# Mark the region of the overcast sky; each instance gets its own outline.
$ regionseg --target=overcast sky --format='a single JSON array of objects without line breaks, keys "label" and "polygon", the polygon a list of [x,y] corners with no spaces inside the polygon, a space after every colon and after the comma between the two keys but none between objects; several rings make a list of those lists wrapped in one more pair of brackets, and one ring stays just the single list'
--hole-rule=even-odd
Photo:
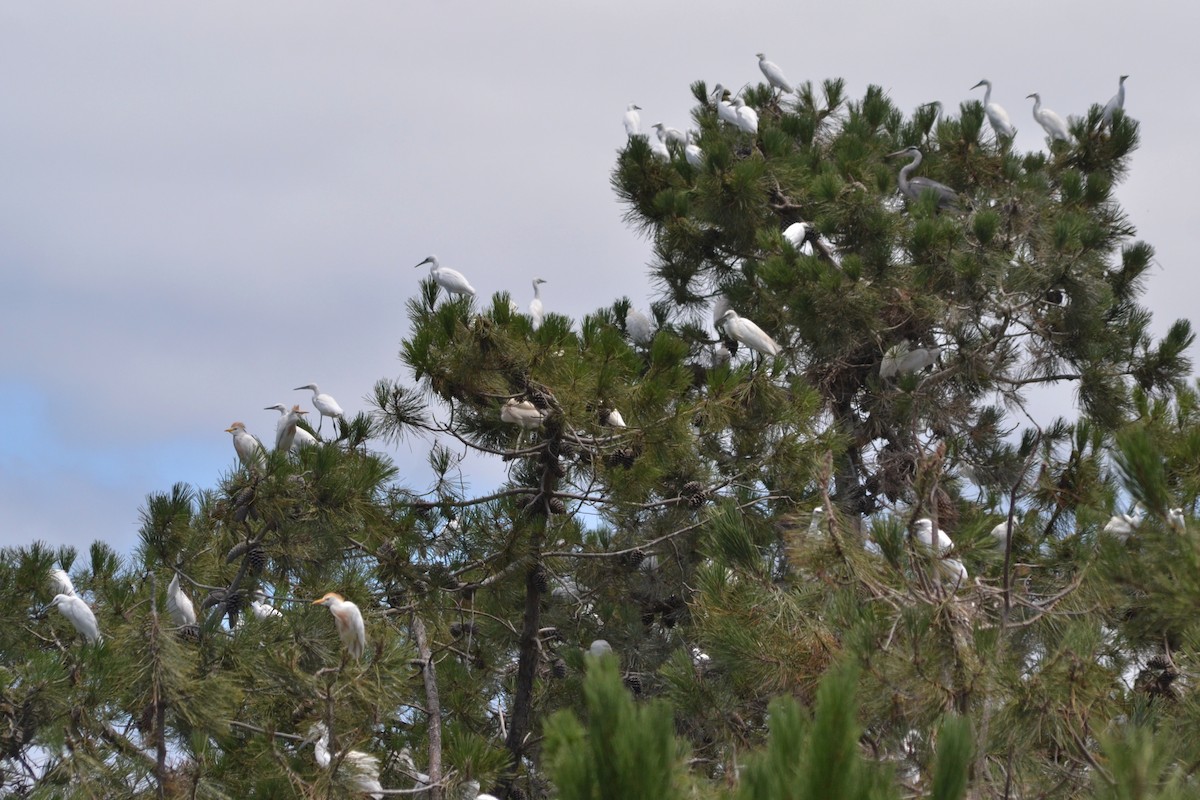
[{"label": "overcast sky", "polygon": [[[647,244],[626,227],[609,183],[627,102],[643,106],[643,122],[687,127],[694,79],[734,86],[761,79],[754,53],[763,51],[796,82],[842,76],[852,99],[879,83],[903,110],[937,99],[951,108],[982,93],[969,87],[987,77],[1018,128],[1018,148],[1044,147],[1026,95],[1038,90],[1047,106],[1066,116],[1108,99],[1128,72],[1126,111],[1142,122],[1142,145],[1118,197],[1158,257],[1148,294],[1157,332],[1190,313],[1197,282],[1190,256],[1197,236],[1186,188],[1200,186],[1196,150],[1197,7],[1182,3],[922,2],[894,3],[531,2],[511,3],[117,2],[0,4],[0,302],[4,332],[0,363],[0,544],[109,542],[124,552],[133,548],[143,497],[180,481],[211,488],[235,461],[227,426],[237,419],[269,441],[278,402],[312,404],[292,387],[316,381],[351,413],[359,410],[377,378],[406,376],[396,355],[407,330],[404,305],[428,270],[411,268],[431,252],[467,275],[484,298],[505,288],[525,307],[533,277],[542,276],[546,309],[577,317],[626,294],[643,306],[650,296]],[[420,443],[395,452],[410,486],[426,486]]]}]

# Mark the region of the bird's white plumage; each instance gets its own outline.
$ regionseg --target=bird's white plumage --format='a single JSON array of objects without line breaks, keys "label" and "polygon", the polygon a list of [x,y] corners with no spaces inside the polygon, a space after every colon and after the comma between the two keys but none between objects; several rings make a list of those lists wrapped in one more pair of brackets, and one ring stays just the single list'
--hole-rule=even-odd
[{"label": "bird's white plumage", "polygon": [[626,424],[619,410],[612,408],[605,417],[603,422],[610,427],[625,428]]},{"label": "bird's white plumage", "polygon": [[940,347],[930,347],[928,348],[913,348],[903,355],[898,364],[898,373],[903,374],[918,372],[935,363],[940,355],[941,351]]},{"label": "bird's white plumage", "polygon": [[736,110],[732,104],[725,99],[724,95],[728,94],[728,91],[723,88],[721,84],[717,84],[714,90],[716,112],[720,120],[736,127],[739,125],[739,119]]},{"label": "bird's white plumage", "polygon": [[731,308],[725,311],[721,319],[721,326],[727,336],[763,355],[775,357],[780,351],[778,344],[757,325],[753,321],[739,316],[735,310]]},{"label": "bird's white plumage", "polygon": [[1126,541],[1137,529],[1144,519],[1144,513],[1139,506],[1133,514],[1114,514],[1103,528],[1103,532],[1113,536],[1122,541]]},{"label": "bird's white plumage", "polygon": [[53,594],[61,594],[69,596],[75,596],[76,592],[72,582],[67,572],[58,568],[51,568],[48,573],[51,590]]},{"label": "bird's white plumage", "polygon": [[418,268],[427,263],[430,264],[430,274],[434,281],[449,293],[474,297],[476,292],[464,275],[456,270],[440,266],[438,259],[435,255],[431,255],[413,267]]},{"label": "bird's white plumage", "polygon": [[999,104],[991,102],[992,85],[989,79],[981,79],[972,89],[985,85],[984,111],[997,138],[1003,136],[1010,139],[1015,136],[1016,131],[1011,122],[1008,114]]},{"label": "bird's white plumage", "polygon": [[1186,521],[1181,507],[1167,509],[1167,523],[1170,528],[1178,533],[1184,533],[1186,530]]},{"label": "bird's white plumage", "polygon": [[257,437],[247,432],[243,422],[235,422],[225,431],[231,434],[236,453],[242,464],[248,469],[263,469],[265,465],[265,451],[261,442]]},{"label": "bird's white plumage", "polygon": [[623,117],[623,123],[627,137],[631,138],[640,135],[640,107],[630,102],[627,107]]},{"label": "bird's white plumage", "polygon": [[589,647],[589,652],[592,656],[599,657],[614,652],[610,644],[606,640],[600,639],[592,641]]},{"label": "bird's white plumage", "polygon": [[56,594],[50,603],[50,607],[57,607],[64,617],[68,619],[76,630],[90,643],[98,641],[101,636],[96,618],[92,610],[85,601],[74,595]]},{"label": "bird's white plumage", "polygon": [[939,576],[945,584],[954,589],[960,588],[968,582],[969,576],[964,564],[960,560],[952,558],[945,558],[938,561],[937,568]]},{"label": "bird's white plumage", "polygon": [[1039,93],[1032,93],[1026,97],[1034,99],[1033,114],[1034,119],[1042,126],[1051,140],[1070,142],[1072,138],[1067,124],[1063,118],[1052,110],[1042,107]]},{"label": "bird's white plumage", "polygon": [[174,624],[179,627],[196,624],[197,616],[192,602],[183,591],[181,587],[178,573],[175,573],[168,585],[166,599],[166,608]]},{"label": "bird's white plumage", "polygon": [[665,143],[659,139],[655,138],[650,138],[648,142],[649,147],[653,156],[659,160],[665,162],[670,161],[670,153]]},{"label": "bird's white plumage", "polygon": [[1107,126],[1111,125],[1113,115],[1116,110],[1123,110],[1125,98],[1125,82],[1129,75],[1121,75],[1119,79],[1119,86],[1117,91],[1104,107],[1102,119],[1102,126]]},{"label": "bird's white plumage", "polygon": [[[296,425],[294,431],[291,448],[294,452],[303,447],[313,446],[318,443],[316,438],[306,430]],[[264,410],[278,410],[281,414],[276,426],[276,442],[278,447],[282,431],[288,423],[289,408],[283,404],[279,403],[264,408]]]},{"label": "bird's white plumage", "polygon": [[631,306],[626,312],[625,323],[626,330],[633,341],[641,346],[647,346],[653,341],[653,329],[651,321],[645,314]]},{"label": "bird's white plumage", "polygon": [[[341,768],[346,770],[349,778],[357,792],[365,794],[376,800],[382,800],[384,790],[379,781],[380,764],[375,756],[356,750],[350,750],[342,755],[340,759]],[[329,731],[323,722],[317,722],[310,728],[309,739],[314,740],[314,757],[319,767],[329,769],[334,760],[329,748]]]},{"label": "bird's white plumage", "polygon": [[318,433],[325,417],[336,419],[344,417],[344,412],[338,403],[331,395],[321,392],[317,384],[311,383],[297,388],[293,390],[311,390],[313,394],[312,402],[320,415]]},{"label": "bird's white plumage", "polygon": [[[1006,518],[991,529],[991,535],[998,546],[1003,547],[1006,545],[1008,538],[1008,522]],[[1012,526],[1015,533],[1017,525],[1015,518]]]},{"label": "bird's white plumage", "polygon": [[524,431],[535,430],[540,427],[544,419],[544,412],[528,400],[518,401],[514,398],[509,398],[500,409],[500,417],[503,422],[520,426]]},{"label": "bird's white plumage", "polygon": [[[299,405],[294,405],[292,409],[288,410],[277,424],[276,435],[276,450],[288,451],[292,449],[297,439],[298,435],[302,430],[296,424],[301,420],[302,416],[308,412],[300,409]],[[309,439],[313,438],[305,432]]]},{"label": "bird's white plumage", "polygon": [[694,142],[694,136],[692,131],[687,131],[687,143],[684,149],[685,158],[692,167],[700,170],[703,166],[703,154],[700,148]]},{"label": "bird's white plumage", "polygon": [[366,647],[365,625],[361,612],[354,602],[345,600],[340,595],[330,592],[312,603],[327,606],[333,615],[340,638],[350,657],[356,660],[360,659]]},{"label": "bird's white plumage", "polygon": [[759,65],[761,70],[771,86],[785,93],[791,94],[795,92],[795,88],[776,64],[766,59],[764,53],[758,53]]},{"label": "bird's white plumage", "polygon": [[541,278],[535,278],[532,282],[534,297],[530,302],[529,311],[533,330],[537,331],[541,327],[544,317],[544,310],[542,301],[540,297],[540,285],[547,282]]},{"label": "bird's white plumage", "polygon": [[930,518],[922,518],[915,521],[913,533],[914,540],[923,545],[926,549],[943,555],[953,549],[953,542],[947,534],[939,528],[936,531],[936,551],[935,547],[935,534],[933,522]]},{"label": "bird's white plumage", "polygon": [[687,139],[684,133],[673,127],[667,126],[663,123],[655,123],[653,127],[655,128],[659,140],[669,147],[673,144],[683,148],[687,144]]},{"label": "bird's white plumage", "polygon": [[745,101],[740,97],[734,98],[734,107],[737,117],[737,126],[743,131],[747,133],[753,134],[757,133],[759,122],[759,118],[756,110],[745,104]]}]

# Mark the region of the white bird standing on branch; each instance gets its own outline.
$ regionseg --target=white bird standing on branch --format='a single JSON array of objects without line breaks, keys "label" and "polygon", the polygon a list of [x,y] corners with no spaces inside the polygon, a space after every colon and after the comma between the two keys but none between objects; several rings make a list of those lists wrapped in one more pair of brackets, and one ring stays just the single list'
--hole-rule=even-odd
[{"label": "white bird standing on branch", "polygon": [[[378,759],[374,756],[357,750],[351,750],[340,755],[339,764],[346,769],[356,792],[368,795],[375,800],[382,800],[384,796],[382,786],[379,780],[380,767]],[[314,756],[319,768],[329,769],[334,760],[329,748],[330,742],[329,730],[323,722],[317,722],[312,726],[307,741],[314,741]]]},{"label": "white bird standing on branch", "polygon": [[766,59],[764,53],[757,53],[760,68],[770,85],[784,93],[789,94],[795,94],[795,88],[776,64]]},{"label": "white bird standing on branch", "polygon": [[627,105],[623,120],[624,127],[628,138],[632,138],[641,135],[640,128],[640,107],[635,104],[631,103]]},{"label": "white bird standing on branch", "polygon": [[1111,126],[1113,114],[1117,110],[1123,110],[1125,98],[1125,88],[1124,84],[1129,75],[1121,75],[1119,79],[1119,85],[1118,90],[1105,106],[1102,117],[1102,127],[1107,126]]},{"label": "white bird standing on branch", "polygon": [[233,422],[225,431],[232,434],[233,445],[240,460],[247,469],[253,470],[265,468],[265,451],[261,442],[257,437],[247,432],[244,423],[240,422]]},{"label": "white bird standing on branch", "polygon": [[261,589],[255,592],[254,598],[249,605],[252,612],[256,618],[261,620],[276,617],[283,617],[283,613],[266,602],[267,597]]},{"label": "white bird standing on branch", "polygon": [[52,600],[49,607],[58,607],[63,616],[67,618],[73,626],[90,644],[102,639],[95,615],[87,603],[77,596],[62,594],[57,594]]},{"label": "white bird standing on branch", "polygon": [[301,410],[298,405],[294,405],[292,409],[287,413],[277,425],[275,447],[277,451],[287,451],[291,450],[300,430],[297,424],[307,411]]},{"label": "white bird standing on branch", "polygon": [[644,346],[649,346],[653,339],[653,328],[649,318],[645,314],[631,306],[626,312],[625,319],[625,327],[628,334],[635,343]]},{"label": "white bird standing on branch", "polygon": [[730,94],[721,84],[717,84],[714,90],[715,102],[716,111],[719,119],[727,123],[736,127],[739,125],[739,119],[736,111],[732,104],[725,99],[725,95]]},{"label": "white bird standing on branch", "polygon": [[1070,142],[1072,138],[1067,124],[1062,117],[1052,110],[1042,107],[1039,93],[1031,93],[1026,99],[1033,98],[1034,104],[1032,113],[1034,118],[1044,129],[1052,142],[1057,140],[1066,142]]},{"label": "white bird standing on branch", "polygon": [[509,398],[500,409],[500,418],[502,422],[519,426],[521,430],[516,445],[519,450],[527,432],[537,430],[542,424],[545,414],[529,400],[518,401],[514,398]]},{"label": "white bird standing on branch", "polygon": [[700,148],[694,142],[694,137],[693,132],[689,130],[687,133],[687,143],[684,149],[686,161],[695,169],[702,169],[703,165],[703,154]]},{"label": "white bird standing on branch", "polygon": [[932,519],[927,518],[921,518],[914,523],[913,538],[929,551],[939,555],[943,555],[953,549],[953,543],[946,533],[939,528],[936,532],[936,538]]},{"label": "white bird standing on branch", "polygon": [[994,132],[998,138],[1002,135],[1010,139],[1014,137],[1016,132],[1006,111],[999,105],[990,101],[992,86],[990,80],[982,78],[972,89],[985,86],[984,110]]},{"label": "white bird standing on branch", "polygon": [[321,393],[317,384],[311,383],[297,388],[293,390],[311,390],[313,394],[312,403],[320,414],[318,429],[319,434],[324,417],[328,417],[336,419],[344,417],[344,412],[334,398],[327,394]]},{"label": "white bird standing on branch", "polygon": [[177,572],[173,577],[167,588],[166,607],[169,615],[176,626],[180,627],[197,624],[197,617],[193,603],[182,590],[180,584],[179,575]]},{"label": "white bird standing on branch", "polygon": [[[292,450],[298,450],[303,447],[313,446],[318,443],[317,439],[305,429],[296,425],[294,429],[294,437],[290,446]],[[283,430],[287,424],[287,418],[290,410],[284,404],[280,403],[263,408],[266,410],[278,410],[281,418],[277,421],[276,432],[276,438],[277,448]],[[309,412],[299,412],[305,414]]]},{"label": "white bird standing on branch", "polygon": [[436,255],[431,255],[413,267],[418,268],[427,263],[431,265],[430,274],[434,281],[449,293],[475,297],[476,291],[462,273],[450,268],[440,266]]},{"label": "white bird standing on branch", "polygon": [[544,320],[544,309],[542,301],[540,297],[540,285],[547,282],[547,281],[539,277],[532,280],[534,296],[529,305],[529,313],[531,318],[533,331],[539,330]]},{"label": "white bird standing on branch", "polygon": [[659,140],[669,147],[673,144],[683,148],[687,142],[686,137],[682,132],[675,128],[667,126],[660,122],[653,125],[657,132],[657,136]]},{"label": "white bird standing on branch", "polygon": [[51,590],[54,594],[61,594],[69,596],[75,596],[76,594],[73,584],[67,572],[61,569],[55,568],[49,569],[49,578]]},{"label": "white bird standing on branch", "polygon": [[778,344],[758,326],[753,321],[739,316],[735,310],[731,308],[725,311],[721,318],[721,326],[727,336],[763,355],[774,357],[781,351]]},{"label": "white bird standing on branch", "polygon": [[365,626],[361,612],[355,603],[346,600],[337,593],[329,592],[312,603],[327,606],[333,615],[340,638],[349,656],[357,661],[361,658],[366,646]]},{"label": "white bird standing on branch", "polygon": [[758,130],[759,120],[757,112],[751,107],[745,104],[745,102],[740,96],[734,99],[734,106],[738,120],[737,125],[742,131],[752,134],[756,134]]}]

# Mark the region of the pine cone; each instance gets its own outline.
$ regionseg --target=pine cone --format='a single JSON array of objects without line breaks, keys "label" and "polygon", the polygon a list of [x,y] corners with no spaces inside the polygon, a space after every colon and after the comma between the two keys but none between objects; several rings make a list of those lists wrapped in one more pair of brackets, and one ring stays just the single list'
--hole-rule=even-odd
[{"label": "pine cone", "polygon": [[645,558],[646,553],[639,548],[623,554],[619,558],[620,563],[630,569],[636,569],[642,562]]},{"label": "pine cone", "polygon": [[560,498],[556,497],[549,498],[549,509],[552,514],[560,515],[565,513],[566,509],[564,501]]},{"label": "pine cone", "polygon": [[246,558],[251,574],[258,575],[265,569],[267,561],[267,555],[265,549],[260,545],[256,545],[248,551]]},{"label": "pine cone", "polygon": [[560,657],[556,657],[551,662],[550,667],[551,673],[554,678],[561,679],[565,678],[568,673],[567,663]]},{"label": "pine cone", "polygon": [[200,641],[200,630],[198,625],[185,625],[180,628],[177,633],[180,639],[186,642],[196,643]]},{"label": "pine cone", "polygon": [[528,393],[529,400],[535,407],[541,410],[548,410],[551,406],[551,399],[548,394],[540,390],[533,390]]},{"label": "pine cone", "polygon": [[635,673],[630,673],[624,677],[625,684],[632,692],[636,696],[641,696],[643,689],[642,681],[639,675]]},{"label": "pine cone", "polygon": [[695,508],[704,504],[708,498],[708,493],[704,486],[698,481],[690,481],[682,487],[682,495],[687,498],[689,506]]},{"label": "pine cone", "polygon": [[539,594],[546,594],[549,590],[549,584],[546,572],[542,566],[538,565],[531,572],[533,583],[536,589]]},{"label": "pine cone", "polygon": [[249,547],[249,542],[240,542],[234,545],[228,552],[225,560],[227,564],[232,563],[246,553]]},{"label": "pine cone", "polygon": [[1146,664],[1146,668],[1163,670],[1169,668],[1169,662],[1162,654],[1156,655],[1147,660]]},{"label": "pine cone", "polygon": [[627,469],[633,465],[636,456],[632,448],[622,448],[615,451],[606,458],[606,464],[611,468],[619,466]]},{"label": "pine cone", "polygon": [[243,610],[245,601],[245,596],[243,592],[239,591],[235,591],[227,596],[225,602],[226,611],[230,613],[235,613]]}]

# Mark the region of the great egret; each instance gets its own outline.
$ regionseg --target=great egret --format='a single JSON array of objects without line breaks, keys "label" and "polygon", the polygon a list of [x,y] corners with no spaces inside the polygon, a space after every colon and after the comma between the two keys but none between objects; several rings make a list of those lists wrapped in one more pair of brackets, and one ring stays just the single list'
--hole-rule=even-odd
[{"label": "great egret", "polygon": [[675,145],[683,148],[687,142],[686,137],[682,132],[675,128],[667,126],[660,122],[653,125],[657,132],[657,136],[659,140],[668,146]]},{"label": "great egret", "polygon": [[898,177],[898,186],[901,192],[911,200],[917,201],[922,194],[928,191],[934,192],[937,198],[937,205],[939,209],[957,207],[958,195],[954,190],[943,184],[925,177],[910,178],[911,173],[921,164],[923,156],[921,152],[916,146],[911,146],[902,150],[889,154],[888,158],[905,155],[911,157],[912,161],[900,169]]},{"label": "great egret", "polygon": [[760,68],[770,85],[784,93],[789,94],[795,93],[794,87],[788,80],[780,68],[774,63],[766,59],[764,53],[757,53]]},{"label": "great egret", "polygon": [[[306,430],[296,425],[294,429],[294,437],[290,448],[294,450],[318,444],[318,440]],[[282,402],[264,408],[264,410],[278,410],[281,418],[277,421],[276,432],[276,439],[277,447],[284,427],[288,424],[287,419],[290,410]]]},{"label": "great egret", "polygon": [[930,551],[938,555],[943,555],[953,549],[953,543],[946,533],[939,528],[936,531],[936,552],[934,543],[935,539],[933,521],[928,518],[921,518],[914,523],[913,538]]},{"label": "great egret", "polygon": [[728,92],[718,83],[713,91],[716,98],[716,111],[719,119],[735,127],[739,126],[739,117],[733,105],[723,98]]},{"label": "great egret", "polygon": [[1002,135],[1010,139],[1014,137],[1016,132],[1006,111],[999,105],[990,101],[992,86],[990,80],[982,78],[972,89],[985,85],[984,111],[998,139]]},{"label": "great egret", "polygon": [[735,310],[731,308],[725,311],[721,319],[721,326],[727,336],[761,354],[768,356],[776,356],[780,351],[778,344],[758,326],[753,321],[739,316]]},{"label": "great egret", "polygon": [[703,154],[700,148],[694,142],[693,132],[689,130],[687,133],[687,143],[684,149],[685,157],[688,163],[695,168],[700,170],[703,166]]},{"label": "great egret", "polygon": [[934,117],[928,128],[923,131],[927,137],[931,131],[935,131],[942,120],[944,112],[944,107],[942,101],[930,101],[932,102],[922,104],[919,108],[926,108],[933,107],[935,112]]},{"label": "great egret", "polygon": [[1039,93],[1031,93],[1026,99],[1033,98],[1035,102],[1033,106],[1033,117],[1044,129],[1052,142],[1056,140],[1070,142],[1071,136],[1067,124],[1062,117],[1052,110],[1042,108]]},{"label": "great egret", "polygon": [[[375,800],[380,800],[384,797],[383,788],[379,781],[380,766],[377,758],[361,751],[351,750],[340,755],[339,764],[345,768],[356,792],[366,794]],[[328,770],[334,761],[329,749],[330,739],[328,728],[323,722],[316,722],[310,730],[308,741],[314,741],[314,757],[319,767]]]},{"label": "great egret", "polygon": [[176,572],[168,586],[166,600],[166,608],[174,624],[179,627],[197,624],[197,616],[192,602],[182,590],[180,584],[179,576]]},{"label": "great egret", "polygon": [[430,271],[431,276],[435,282],[449,293],[475,297],[476,291],[462,273],[450,268],[440,266],[436,255],[431,255],[413,267],[418,268],[427,263],[431,264]]},{"label": "great egret", "polygon": [[627,137],[631,138],[640,135],[640,107],[635,104],[628,104],[623,118],[623,122]]},{"label": "great egret", "polygon": [[356,604],[346,600],[337,593],[329,592],[312,603],[327,606],[333,615],[340,638],[350,657],[359,660],[363,654],[366,644],[365,627],[362,615]]},{"label": "great egret", "polygon": [[759,120],[758,114],[754,109],[747,105],[741,97],[734,98],[734,106],[738,121],[736,124],[742,131],[752,134],[756,134],[758,130]]},{"label": "great egret", "polygon": [[653,339],[653,329],[650,320],[645,314],[631,306],[626,312],[625,323],[626,330],[632,340],[636,343],[643,346],[649,346]]},{"label": "great egret", "polygon": [[239,421],[232,424],[226,431],[232,434],[233,445],[238,456],[243,465],[249,470],[261,469],[265,468],[265,451],[261,442],[257,437],[247,432],[244,423]]},{"label": "great egret", "polygon": [[72,582],[67,572],[61,569],[53,568],[48,571],[51,590],[54,594],[61,594],[74,597],[76,593]]},{"label": "great egret", "polygon": [[311,383],[297,388],[293,390],[311,390],[313,394],[312,403],[320,414],[318,429],[319,434],[325,416],[336,419],[344,417],[344,412],[334,398],[327,394],[321,393],[317,384]]},{"label": "great egret", "polygon": [[63,616],[67,618],[73,626],[90,644],[102,639],[95,616],[90,607],[78,596],[62,594],[56,594],[52,600],[49,607],[58,607]]},{"label": "great egret", "polygon": [[287,451],[291,450],[296,439],[299,429],[297,424],[301,419],[303,415],[309,412],[300,409],[299,405],[295,405],[277,424],[275,450],[280,451]]},{"label": "great egret", "polygon": [[1125,98],[1125,88],[1124,84],[1129,75],[1121,75],[1119,79],[1119,86],[1117,92],[1108,102],[1104,107],[1102,119],[1102,127],[1111,125],[1113,113],[1117,110],[1123,110]]},{"label": "great egret", "polygon": [[535,331],[541,328],[544,316],[543,304],[540,298],[540,285],[547,282],[541,278],[535,278],[532,282],[534,297],[531,301],[529,307],[529,312],[532,322],[532,327]]}]

